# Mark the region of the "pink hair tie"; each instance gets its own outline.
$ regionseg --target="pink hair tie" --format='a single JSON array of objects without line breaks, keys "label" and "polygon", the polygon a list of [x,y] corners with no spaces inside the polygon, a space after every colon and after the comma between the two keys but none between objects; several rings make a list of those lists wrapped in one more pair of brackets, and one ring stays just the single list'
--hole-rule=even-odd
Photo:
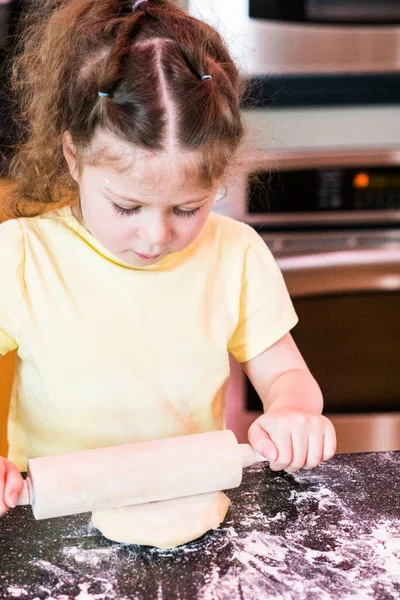
[{"label": "pink hair tie", "polygon": [[133,6],[132,7],[132,12],[135,11],[138,6],[143,2],[147,2],[149,0],[137,0]]}]

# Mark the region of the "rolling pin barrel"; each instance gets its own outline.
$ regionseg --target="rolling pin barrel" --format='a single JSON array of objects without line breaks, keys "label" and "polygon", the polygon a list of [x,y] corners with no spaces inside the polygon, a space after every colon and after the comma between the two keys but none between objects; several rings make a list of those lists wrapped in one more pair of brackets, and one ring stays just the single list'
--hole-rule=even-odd
[{"label": "rolling pin barrel", "polygon": [[132,505],[205,493],[238,487],[242,482],[242,468],[263,459],[247,444],[239,445],[232,431],[225,430],[146,442],[32,459],[28,461],[28,479],[19,503],[31,503],[35,519],[41,519],[76,514],[102,508]]}]

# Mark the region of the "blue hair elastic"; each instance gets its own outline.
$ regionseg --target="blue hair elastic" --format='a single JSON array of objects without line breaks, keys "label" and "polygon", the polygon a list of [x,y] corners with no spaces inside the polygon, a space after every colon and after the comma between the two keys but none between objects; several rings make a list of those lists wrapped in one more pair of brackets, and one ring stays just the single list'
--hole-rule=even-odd
[{"label": "blue hair elastic", "polygon": [[98,96],[101,97],[108,97],[109,95],[109,94],[104,92],[98,91]]},{"label": "blue hair elastic", "polygon": [[210,75],[203,75],[201,78],[202,82],[203,81],[207,79],[212,79],[212,76]]},{"label": "blue hair elastic", "polygon": [[147,2],[149,0],[137,0],[132,7],[132,12],[135,11],[138,6],[143,2]]}]

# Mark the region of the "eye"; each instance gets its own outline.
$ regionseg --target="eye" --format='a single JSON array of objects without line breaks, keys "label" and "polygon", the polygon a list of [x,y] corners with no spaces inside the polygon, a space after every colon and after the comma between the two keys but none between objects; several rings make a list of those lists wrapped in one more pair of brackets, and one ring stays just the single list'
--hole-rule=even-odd
[{"label": "eye", "polygon": [[194,217],[200,210],[201,207],[197,207],[196,209],[190,210],[188,211],[177,208],[174,209],[174,211],[175,215],[180,216],[178,217],[189,218]]},{"label": "eye", "polygon": [[[137,206],[132,208],[126,208],[122,207],[114,202],[112,202],[113,209],[118,215],[128,216],[139,213],[141,207]],[[196,209],[190,210],[183,210],[177,207],[175,207],[173,212],[176,216],[184,218],[191,218],[195,216],[199,212],[201,207],[197,207]]]},{"label": "eye", "polygon": [[140,206],[135,207],[127,209],[128,208],[124,208],[113,202],[112,203],[113,208],[116,213],[121,215],[128,216],[136,213],[140,210]]}]

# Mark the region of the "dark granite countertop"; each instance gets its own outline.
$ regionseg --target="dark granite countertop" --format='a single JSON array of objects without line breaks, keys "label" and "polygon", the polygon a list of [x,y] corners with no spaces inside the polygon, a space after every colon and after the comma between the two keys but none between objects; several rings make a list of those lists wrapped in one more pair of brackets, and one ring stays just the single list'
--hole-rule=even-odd
[{"label": "dark granite countertop", "polygon": [[17,508],[0,520],[0,598],[21,598],[25,600],[125,600],[251,600],[255,599],[306,600],[398,600],[400,596],[400,452],[340,455],[312,471],[303,471],[295,475],[271,472],[266,464],[260,464],[246,470],[242,486],[228,492],[233,504],[222,527],[185,546],[169,551],[114,543],[106,540],[91,526],[89,514],[35,522],[29,507]]}]

